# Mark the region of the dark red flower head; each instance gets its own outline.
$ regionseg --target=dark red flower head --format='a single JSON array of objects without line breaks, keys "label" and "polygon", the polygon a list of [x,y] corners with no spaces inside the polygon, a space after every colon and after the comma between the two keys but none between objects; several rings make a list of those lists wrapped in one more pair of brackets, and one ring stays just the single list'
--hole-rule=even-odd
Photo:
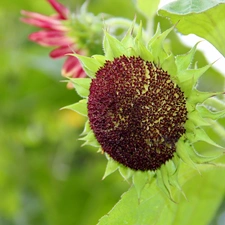
[{"label": "dark red flower head", "polygon": [[88,115],[91,127],[104,152],[108,153],[113,159],[130,168],[136,170],[157,170],[160,166],[173,157],[173,155],[176,150],[176,144],[179,139],[185,132],[184,125],[187,119],[187,115],[186,100],[182,91],[171,79],[170,75],[165,71],[151,62],[145,61],[139,57],[130,57],[122,56],[111,61],[106,61],[103,67],[98,70],[96,74],[96,78],[92,80],[88,102]]}]

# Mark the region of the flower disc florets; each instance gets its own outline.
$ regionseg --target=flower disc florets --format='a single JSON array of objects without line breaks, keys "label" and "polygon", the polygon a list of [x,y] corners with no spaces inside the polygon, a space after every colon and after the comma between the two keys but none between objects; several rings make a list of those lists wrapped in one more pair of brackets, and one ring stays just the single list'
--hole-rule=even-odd
[{"label": "flower disc florets", "polygon": [[167,161],[172,158],[176,148],[176,144],[181,136],[185,133],[184,125],[187,119],[186,98],[181,90],[171,79],[170,75],[165,71],[151,62],[143,60],[142,58],[134,56],[128,57],[124,56],[120,56],[111,61],[108,60],[96,73],[96,78],[92,80],[88,102],[88,115],[91,127],[104,152],[108,153],[113,159],[130,168],[136,170],[156,170]]}]

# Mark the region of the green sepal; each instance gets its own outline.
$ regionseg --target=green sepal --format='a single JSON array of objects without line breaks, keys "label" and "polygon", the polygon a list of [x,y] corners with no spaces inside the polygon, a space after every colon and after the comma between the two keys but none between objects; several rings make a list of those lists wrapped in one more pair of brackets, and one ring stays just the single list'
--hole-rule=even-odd
[{"label": "green sepal", "polygon": [[193,90],[192,88],[191,95],[188,96],[188,101],[192,104],[202,103],[209,98],[210,98],[217,95],[221,94],[221,92],[214,93],[210,92],[204,92],[198,91],[198,90],[194,88]]},{"label": "green sepal", "polygon": [[89,145],[95,147],[100,147],[100,146],[96,138],[95,137],[95,136],[92,130],[87,134],[87,135],[81,138],[78,139],[84,141],[84,144],[83,142],[82,146],[87,145]]},{"label": "green sepal", "polygon": [[89,121],[88,119],[85,123],[84,128],[81,134],[79,135],[82,136],[87,135],[91,130]]},{"label": "green sepal", "polygon": [[99,64],[103,66],[104,65],[106,60],[105,57],[106,56],[100,55],[93,55],[92,58],[94,58]]},{"label": "green sepal", "polygon": [[191,167],[198,171],[200,173],[198,168],[197,167],[197,166],[190,157],[189,152],[192,151],[192,147],[188,142],[184,140],[184,137],[181,137],[177,143],[177,149],[176,151],[177,155],[181,158],[181,160]]},{"label": "green sepal", "polygon": [[182,71],[188,69],[194,57],[196,50],[197,46],[199,43],[200,42],[196,43],[194,47],[188,52],[187,53],[182,55],[178,55],[175,57],[175,61],[177,66],[178,71]]},{"label": "green sepal", "polygon": [[179,80],[182,84],[182,82],[186,82],[191,80],[193,84],[191,85],[194,86],[196,84],[198,79],[213,65],[210,64],[200,68],[194,69],[183,70],[179,72]]},{"label": "green sepal", "polygon": [[214,120],[218,120],[217,119],[225,117],[225,110],[220,111],[216,112],[213,112],[208,109],[204,106],[203,105],[200,105],[196,106],[196,108],[203,118],[209,118]]},{"label": "green sepal", "polygon": [[139,56],[144,60],[151,62],[153,61],[153,57],[151,53],[147,48],[145,42],[143,41],[142,32],[142,24],[140,24],[136,37],[134,39],[134,43],[135,49],[137,56]]},{"label": "green sepal", "polygon": [[196,127],[205,126],[209,126],[210,124],[210,123],[206,121],[206,120],[202,118],[198,111],[195,110],[191,112],[188,114],[188,119],[192,121],[195,125]]},{"label": "green sepal", "polygon": [[195,162],[199,164],[203,164],[211,162],[221,157],[222,155],[223,157],[223,153],[218,153],[217,155],[211,156],[205,156],[200,154],[193,148],[192,147],[192,151],[189,152],[190,156],[193,160]]},{"label": "green sepal", "polygon": [[112,36],[107,32],[105,31],[104,39],[103,42],[103,46],[105,54],[106,59],[111,60],[115,59],[113,58],[119,57],[123,55],[126,55],[127,57],[127,50],[124,46],[119,40]]},{"label": "green sepal", "polygon": [[161,35],[161,31],[160,24],[159,22],[157,25],[156,31],[153,37],[149,40],[148,45],[147,44],[148,49],[151,49],[151,46],[154,41]]},{"label": "green sepal", "polygon": [[86,98],[89,96],[89,91],[91,80],[90,78],[69,78],[69,79],[74,85],[74,87],[76,91],[81,97]]},{"label": "green sepal", "polygon": [[161,65],[163,69],[164,70],[168,72],[171,76],[173,79],[173,76],[176,80],[177,77],[175,76],[177,73],[177,67],[175,61],[174,55],[172,54],[170,54],[164,61]]},{"label": "green sepal", "polygon": [[169,182],[171,178],[171,182],[172,181],[172,177],[169,176],[167,168],[169,166],[167,166],[164,164],[163,164],[160,169],[162,177],[163,182],[168,192],[169,196],[169,197],[173,202],[174,200],[174,198],[172,194],[171,183]]},{"label": "green sepal", "polygon": [[141,195],[141,193],[144,187],[148,181],[148,176],[147,172],[137,171],[133,174],[132,180],[136,190],[137,191],[138,199],[140,199]]},{"label": "green sepal", "polygon": [[186,130],[186,134],[188,132],[193,132],[194,129],[195,131],[196,126],[192,121],[188,119],[185,124],[184,126]]},{"label": "green sepal", "polygon": [[176,172],[177,170],[177,166],[174,162],[173,160],[168,160],[170,161],[167,161],[165,165],[167,170],[168,174],[169,177],[173,176]]},{"label": "green sepal", "polygon": [[100,146],[97,151],[97,153],[99,153],[103,154],[104,152],[101,147],[102,146]]},{"label": "green sepal", "polygon": [[94,58],[81,55],[75,54],[73,54],[74,56],[78,58],[82,66],[82,67],[89,77],[94,78],[96,73],[102,65]]},{"label": "green sepal", "polygon": [[102,179],[104,179],[111,174],[116,171],[119,167],[119,166],[118,162],[117,162],[110,157],[106,154],[106,156],[108,160],[105,172]]},{"label": "green sepal", "polygon": [[147,49],[143,42],[138,39],[135,39],[135,46],[137,55],[138,55],[144,60],[151,62],[153,61],[153,56],[151,52]]},{"label": "green sepal", "polygon": [[120,164],[119,171],[121,175],[124,179],[124,180],[128,181],[131,176],[132,178],[132,176],[134,173],[134,171],[130,169],[129,168],[122,165],[121,166]]},{"label": "green sepal", "polygon": [[203,141],[209,144],[219,148],[223,148],[223,147],[215,143],[207,134],[201,127],[195,129],[194,133],[189,133],[191,132],[186,133],[186,137],[189,139],[190,143],[195,143],[199,141]]},{"label": "green sepal", "polygon": [[138,56],[138,54],[136,52],[135,47],[136,47],[134,43],[134,39],[133,35],[135,22],[134,20],[133,22],[129,29],[124,37],[121,42],[126,49],[126,56]]},{"label": "green sepal", "polygon": [[68,106],[63,107],[62,109],[69,109],[74,111],[84,116],[87,116],[87,99],[83,99],[78,102],[74,104],[72,104]]},{"label": "green sepal", "polygon": [[174,154],[174,157],[166,163],[166,167],[168,172],[169,180],[169,184],[176,188],[184,197],[187,201],[187,198],[182,188],[179,183],[178,178],[178,169],[180,166],[180,160],[177,155],[178,154]]},{"label": "green sepal", "polygon": [[142,33],[143,29],[142,26],[142,22],[140,22],[140,25],[139,25],[136,37],[135,36],[134,41],[139,41],[143,43],[144,43],[143,38],[143,31]]},{"label": "green sepal", "polygon": [[175,27],[172,27],[168,29],[167,30],[160,34],[155,38],[155,37],[156,36],[152,37],[156,39],[148,46],[150,51],[154,57],[153,60],[156,64],[160,66],[168,56],[168,55],[165,51],[163,47],[163,43],[165,39],[168,35],[174,28]]},{"label": "green sepal", "polygon": [[160,169],[156,171],[157,180],[157,184],[160,189],[170,200],[174,202],[174,200],[172,196],[171,189],[171,187],[168,181],[168,178],[167,171],[165,171],[162,167],[165,165],[162,165]]},{"label": "green sepal", "polygon": [[211,67],[211,63],[210,65],[207,65],[201,68],[196,69],[184,70],[179,72],[178,74],[179,84],[181,87],[182,91],[184,91],[186,96],[192,96],[192,87],[193,89],[196,85],[198,80],[204,73],[205,72]]},{"label": "green sepal", "polygon": [[216,111],[223,111],[225,108],[225,92],[220,92],[218,93],[214,93],[214,95],[210,96],[214,98],[208,98],[204,103],[207,107],[211,108]]}]

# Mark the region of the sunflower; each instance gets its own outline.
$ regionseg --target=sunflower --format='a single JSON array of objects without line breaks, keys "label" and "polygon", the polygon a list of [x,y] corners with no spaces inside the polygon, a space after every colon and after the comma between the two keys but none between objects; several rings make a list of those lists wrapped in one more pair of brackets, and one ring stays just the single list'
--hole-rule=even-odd
[{"label": "sunflower", "polygon": [[221,93],[200,92],[196,87],[199,77],[209,69],[211,65],[200,68],[190,68],[196,50],[197,44],[186,54],[175,56],[170,52],[166,52],[163,46],[164,40],[174,27],[162,32],[159,25],[155,34],[147,44],[143,39],[141,24],[135,34],[132,26],[121,41],[112,36],[105,30],[103,45],[105,55],[94,55],[90,57],[75,55],[80,61],[84,69],[90,78],[71,79],[78,94],[84,98],[77,103],[66,107],[87,116],[87,122],[81,139],[87,144],[98,147],[100,152],[104,153],[108,161],[104,178],[118,169],[125,179],[131,178],[138,191],[153,177],[158,179],[160,185],[171,198],[170,185],[181,189],[177,180],[177,175],[180,163],[185,163],[198,170],[198,164],[208,163],[221,155],[220,153],[213,157],[200,155],[194,148],[194,143],[201,141],[217,146],[207,135],[202,126],[208,125],[208,118],[215,120],[225,115],[224,111],[215,113],[204,105],[205,100]]}]

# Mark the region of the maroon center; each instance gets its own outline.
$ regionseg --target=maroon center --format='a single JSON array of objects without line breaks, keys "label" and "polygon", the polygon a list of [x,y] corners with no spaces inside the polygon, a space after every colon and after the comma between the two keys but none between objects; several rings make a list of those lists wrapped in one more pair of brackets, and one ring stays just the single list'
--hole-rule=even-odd
[{"label": "maroon center", "polygon": [[179,139],[185,132],[184,125],[187,119],[186,99],[179,87],[175,85],[167,72],[150,62],[144,60],[139,57],[130,57],[122,56],[111,61],[107,61],[96,73],[96,78],[92,80],[88,102],[88,115],[91,127],[104,152],[108,153],[113,159],[126,166],[135,170],[157,170],[164,163],[172,158],[176,148],[176,144]]}]

